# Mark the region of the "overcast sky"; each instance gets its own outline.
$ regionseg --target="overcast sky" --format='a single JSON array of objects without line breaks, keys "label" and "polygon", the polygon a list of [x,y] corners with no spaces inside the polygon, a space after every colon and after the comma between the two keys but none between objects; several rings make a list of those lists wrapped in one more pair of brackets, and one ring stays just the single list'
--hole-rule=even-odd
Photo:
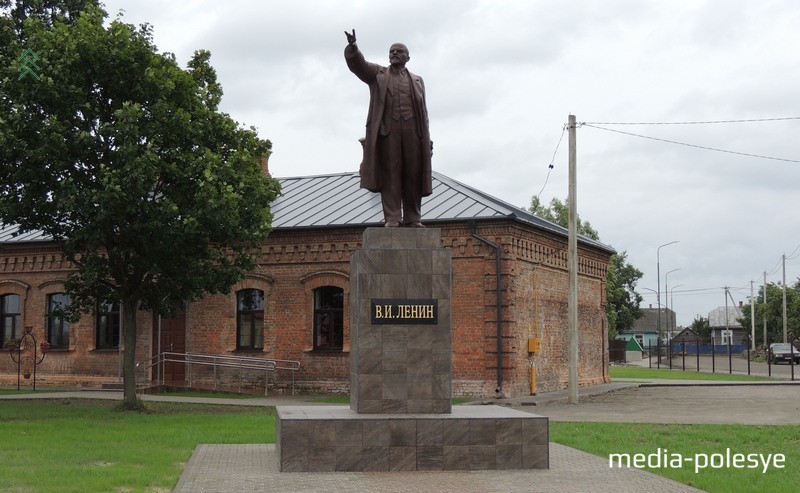
[{"label": "overcast sky", "polygon": [[[781,255],[787,254],[786,281],[793,285],[800,275],[800,111],[798,107],[800,26],[800,3],[794,0],[638,1],[458,1],[454,0],[352,1],[214,1],[106,0],[106,8],[113,17],[123,8],[126,23],[151,23],[157,49],[174,53],[183,67],[195,49],[208,49],[225,93],[221,109],[274,143],[270,166],[273,176],[284,177],[357,171],[368,100],[368,88],[348,71],[343,58],[344,30],[356,29],[359,46],[368,60],[388,65],[387,48],[394,42],[406,42],[412,56],[407,68],[425,79],[436,171],[523,208],[539,193],[543,203],[567,197],[567,137],[558,145],[570,112],[583,124],[577,131],[577,202],[579,215],[598,231],[603,242],[624,253],[644,274],[638,286],[645,307],[656,304],[657,262],[660,258],[662,305],[669,302],[683,325],[725,303],[724,287],[728,285],[734,302],[748,302],[751,281],[781,282]],[[618,123],[675,123],[765,119],[769,121],[704,124],[622,125]],[[618,131],[648,136],[657,140],[623,134]]]}]

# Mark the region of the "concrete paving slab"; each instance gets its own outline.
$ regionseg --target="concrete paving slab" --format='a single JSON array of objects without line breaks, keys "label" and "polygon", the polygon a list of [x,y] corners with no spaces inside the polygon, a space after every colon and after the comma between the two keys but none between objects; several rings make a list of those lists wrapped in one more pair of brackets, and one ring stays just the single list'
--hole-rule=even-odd
[{"label": "concrete paving slab", "polygon": [[447,492],[502,492],[515,493],[560,492],[671,493],[702,491],[642,470],[610,468],[607,459],[551,442],[550,470],[407,472],[358,472],[282,473],[278,471],[277,453],[274,444],[235,445],[199,445],[195,451],[174,491],[178,493],[283,492],[299,493],[308,492],[360,492],[379,493],[420,492],[428,493]]}]

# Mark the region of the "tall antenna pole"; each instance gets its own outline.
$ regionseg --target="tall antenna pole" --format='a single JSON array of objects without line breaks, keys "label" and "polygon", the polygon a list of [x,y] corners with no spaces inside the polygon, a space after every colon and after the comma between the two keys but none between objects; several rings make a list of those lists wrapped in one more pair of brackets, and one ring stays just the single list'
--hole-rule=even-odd
[{"label": "tall antenna pole", "polygon": [[568,191],[569,221],[568,253],[569,259],[568,265],[569,275],[568,318],[568,398],[570,404],[578,404],[578,368],[579,364],[578,321],[578,263],[577,240],[577,208],[576,185],[576,119],[575,115],[569,115],[568,123],[569,135],[569,156]]}]

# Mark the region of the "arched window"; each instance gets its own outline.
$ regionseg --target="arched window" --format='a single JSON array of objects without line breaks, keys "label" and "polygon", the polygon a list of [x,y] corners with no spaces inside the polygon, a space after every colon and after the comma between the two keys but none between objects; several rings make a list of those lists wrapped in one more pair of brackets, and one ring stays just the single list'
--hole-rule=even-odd
[{"label": "arched window", "polygon": [[256,289],[247,289],[237,292],[237,349],[263,349],[264,343],[264,291]]},{"label": "arched window", "polygon": [[99,302],[96,311],[96,349],[114,349],[119,348],[120,342],[120,302]]},{"label": "arched window", "polygon": [[343,336],[344,318],[343,314],[344,290],[334,286],[323,286],[314,290],[314,350],[342,350],[343,344]]},{"label": "arched window", "polygon": [[6,347],[5,340],[12,339],[16,340],[20,338],[21,334],[21,309],[20,296],[15,294],[7,294],[0,297],[0,329],[0,347]]},{"label": "arched window", "polygon": [[70,325],[62,311],[69,306],[70,299],[69,295],[62,293],[48,294],[47,338],[51,348],[69,348]]}]

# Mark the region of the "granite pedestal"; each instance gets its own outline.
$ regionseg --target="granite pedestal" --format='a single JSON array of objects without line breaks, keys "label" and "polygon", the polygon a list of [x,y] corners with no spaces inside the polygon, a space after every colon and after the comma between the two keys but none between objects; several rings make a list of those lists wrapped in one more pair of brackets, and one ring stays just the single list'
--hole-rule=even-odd
[{"label": "granite pedestal", "polygon": [[497,406],[451,406],[452,343],[451,326],[451,252],[441,247],[440,229],[368,228],[364,233],[362,247],[352,255],[350,267],[350,335],[351,401],[349,409],[342,406],[282,406],[277,409],[277,448],[281,471],[352,471],[544,469],[549,468],[548,418]]}]

